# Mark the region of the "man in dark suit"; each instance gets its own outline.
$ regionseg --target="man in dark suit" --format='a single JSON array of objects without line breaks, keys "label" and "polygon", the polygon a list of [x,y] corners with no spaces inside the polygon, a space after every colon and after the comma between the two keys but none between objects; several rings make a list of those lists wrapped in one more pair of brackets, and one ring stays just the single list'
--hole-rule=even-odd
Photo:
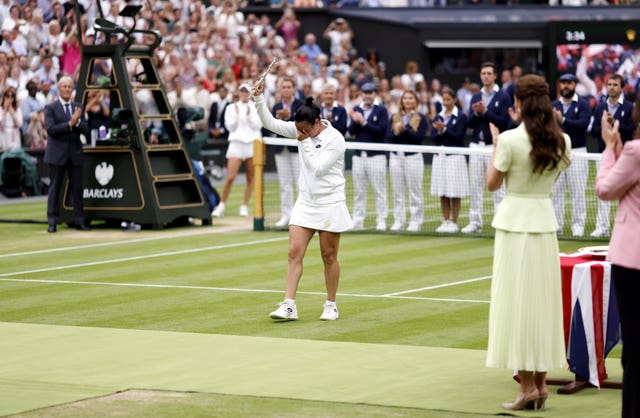
[{"label": "man in dark suit", "polygon": [[[299,174],[299,169],[298,150],[297,146],[274,146],[276,168],[279,182],[281,207],[281,216],[274,226],[279,227],[284,227],[288,225],[294,203],[294,183],[297,185]],[[283,77],[280,81],[279,86],[279,90],[281,101],[275,104],[272,109],[272,114],[278,119],[285,121],[294,121],[294,116],[297,109],[304,103],[295,97],[295,83],[293,79],[289,77]],[[274,135],[269,132],[266,136]]]},{"label": "man in dark suit", "polygon": [[80,134],[84,134],[86,138],[90,138],[90,132],[84,117],[83,104],[71,101],[74,85],[72,78],[64,76],[58,83],[59,99],[45,106],[44,111],[44,124],[48,137],[44,160],[49,165],[50,179],[50,186],[48,194],[47,215],[50,233],[56,232],[56,226],[59,220],[60,194],[65,173],[68,173],[69,181],[69,187],[72,198],[75,226],[80,230],[87,230],[91,229],[84,223],[82,184],[82,174],[83,152]]},{"label": "man in dark suit", "polygon": [[[380,231],[386,230],[386,219],[388,215],[387,186],[386,174],[387,168],[387,162],[386,151],[359,150],[352,156],[352,178],[354,186],[354,197],[353,218],[354,230],[360,230],[364,228],[364,222],[366,215],[366,207],[368,183],[370,182],[375,195],[376,205],[376,229]],[[374,83],[369,82],[362,85],[360,89],[362,104],[354,107],[350,114],[351,122],[348,128],[349,133],[355,136],[355,142],[378,143],[383,143],[387,132],[389,120],[387,109],[383,106],[375,104],[375,100],[377,93],[377,88]]]},{"label": "man in dark suit", "polygon": [[[604,111],[608,112],[610,116],[609,120],[612,125],[615,120],[619,121],[619,132],[623,143],[633,139],[633,134],[635,129],[635,125],[632,117],[634,105],[630,101],[625,99],[623,92],[625,81],[624,77],[617,73],[609,74],[607,81],[607,97],[602,98],[595,110],[591,132],[594,137],[598,139],[599,148],[599,152],[604,151],[605,145],[602,139],[602,128],[601,121]],[[610,229],[610,214],[611,202],[598,199],[598,210],[596,218],[596,229],[589,235],[592,237],[604,237],[609,235]],[[600,165],[598,160],[597,165],[598,170]]]}]

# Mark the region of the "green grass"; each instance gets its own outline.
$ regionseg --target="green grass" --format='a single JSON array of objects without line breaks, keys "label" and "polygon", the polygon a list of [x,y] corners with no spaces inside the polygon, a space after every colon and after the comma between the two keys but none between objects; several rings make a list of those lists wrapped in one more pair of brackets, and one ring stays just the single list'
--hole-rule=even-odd
[{"label": "green grass", "polygon": [[[117,230],[97,230],[85,233],[62,227],[57,234],[47,234],[43,224],[3,223],[0,244],[0,322],[161,331],[426,347],[437,347],[485,350],[493,243],[490,238],[435,237],[388,234],[342,234],[340,257],[342,273],[338,299],[341,317],[338,324],[320,325],[318,318],[324,298],[324,282],[317,238],[311,241],[297,300],[301,321],[276,325],[266,316],[282,298],[287,251],[287,234],[278,231],[256,232],[248,230],[229,233],[216,232],[232,219],[215,220],[212,227],[184,227],[161,231],[122,232]],[[21,416],[210,416],[213,408],[216,416],[358,417],[363,416],[407,417],[428,416],[447,418],[466,415],[452,412],[342,403],[213,394],[153,394],[148,402],[124,397],[100,398],[80,404],[53,406]],[[44,219],[45,202],[29,200],[0,205],[0,219]],[[572,251],[590,242],[562,241],[561,250]],[[620,357],[618,347],[609,357]]]}]

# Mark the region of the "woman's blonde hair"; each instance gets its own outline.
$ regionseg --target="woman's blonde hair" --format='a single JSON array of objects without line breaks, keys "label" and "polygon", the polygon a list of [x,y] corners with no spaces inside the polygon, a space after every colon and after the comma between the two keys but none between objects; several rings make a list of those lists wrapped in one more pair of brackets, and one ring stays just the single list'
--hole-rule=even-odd
[{"label": "woman's blonde hair", "polygon": [[400,98],[398,110],[393,116],[392,120],[394,124],[403,121],[403,114],[404,110],[402,100],[406,94],[411,94],[414,98],[416,103],[416,107],[412,111],[411,117],[409,121],[409,125],[413,131],[417,132],[419,128],[421,120],[420,115],[418,109],[418,98],[416,92],[412,90],[405,90]]}]

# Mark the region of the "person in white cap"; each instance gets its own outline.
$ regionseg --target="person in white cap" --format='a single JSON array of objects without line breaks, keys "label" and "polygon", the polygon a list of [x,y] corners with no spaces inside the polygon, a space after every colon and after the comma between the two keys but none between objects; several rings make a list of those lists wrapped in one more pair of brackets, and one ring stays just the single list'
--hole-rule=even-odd
[{"label": "person in white cap", "polygon": [[247,84],[242,84],[238,89],[238,98],[234,103],[227,106],[225,113],[225,126],[229,133],[229,144],[226,155],[227,161],[227,177],[224,184],[220,202],[212,212],[212,216],[221,217],[225,215],[226,204],[234,181],[243,162],[245,163],[246,179],[246,184],[243,202],[239,210],[239,216],[249,217],[248,203],[252,193],[254,176],[253,155],[253,141],[261,136],[261,129],[262,125],[257,113],[254,103],[249,101],[251,87]]}]

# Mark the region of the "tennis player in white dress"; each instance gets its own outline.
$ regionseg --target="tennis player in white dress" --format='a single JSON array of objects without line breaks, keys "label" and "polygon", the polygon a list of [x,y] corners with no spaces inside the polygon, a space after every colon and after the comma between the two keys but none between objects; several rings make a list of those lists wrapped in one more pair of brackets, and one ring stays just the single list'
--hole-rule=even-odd
[{"label": "tennis player in white dress", "polygon": [[345,140],[342,134],[331,125],[329,121],[321,119],[321,110],[310,97],[297,109],[293,122],[275,119],[266,106],[262,92],[263,87],[262,82],[257,82],[253,88],[253,95],[260,120],[265,128],[281,136],[298,140],[300,171],[298,182],[299,192],[289,222],[289,249],[284,302],[268,316],[276,320],[297,320],[298,316],[295,302],[295,298],[303,267],[303,259],[310,241],[316,231],[318,232],[323,263],[327,297],[320,320],[336,320],[339,316],[336,301],[336,296],[340,274],[338,252],[341,233],[354,227],[346,203],[344,169]]}]

